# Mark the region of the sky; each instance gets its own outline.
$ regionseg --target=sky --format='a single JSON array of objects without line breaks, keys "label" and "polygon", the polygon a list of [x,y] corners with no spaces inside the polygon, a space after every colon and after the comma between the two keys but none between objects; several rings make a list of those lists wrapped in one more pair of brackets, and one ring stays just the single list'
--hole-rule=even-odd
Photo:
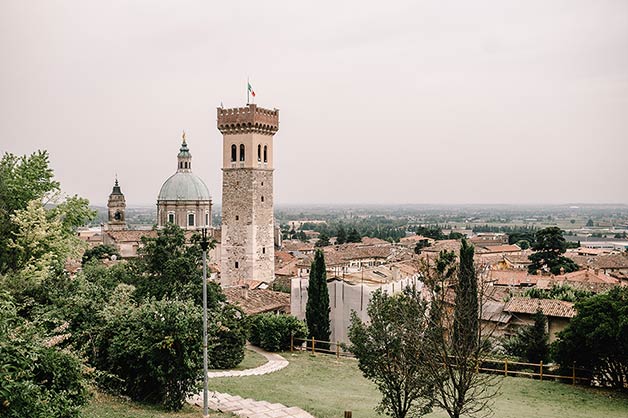
[{"label": "sky", "polygon": [[216,106],[234,107],[246,104],[246,82],[249,77],[259,106],[280,109],[280,131],[274,136],[275,204],[494,204],[628,203],[628,1],[603,1],[336,1],[105,1],[1,0],[0,11],[0,153],[28,154],[45,148],[64,193],[86,197],[95,205],[105,205],[117,173],[128,206],[154,205],[161,185],[176,169],[176,156],[184,129],[197,174],[206,182],[216,204],[221,201],[221,134],[216,128]]}]

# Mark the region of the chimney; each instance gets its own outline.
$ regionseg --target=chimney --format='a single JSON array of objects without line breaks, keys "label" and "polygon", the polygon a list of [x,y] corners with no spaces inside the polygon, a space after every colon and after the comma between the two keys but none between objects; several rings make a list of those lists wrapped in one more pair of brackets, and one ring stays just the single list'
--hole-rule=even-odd
[{"label": "chimney", "polygon": [[247,284],[243,284],[241,288],[242,290],[242,297],[244,300],[248,300],[249,296],[249,285]]}]

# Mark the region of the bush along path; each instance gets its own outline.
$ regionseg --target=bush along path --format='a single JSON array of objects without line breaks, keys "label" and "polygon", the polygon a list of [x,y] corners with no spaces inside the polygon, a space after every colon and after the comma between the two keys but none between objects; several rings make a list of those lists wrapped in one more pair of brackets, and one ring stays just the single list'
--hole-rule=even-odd
[{"label": "bush along path", "polygon": [[[252,418],[314,418],[313,416],[300,408],[296,407],[288,407],[282,404],[243,398],[225,393],[215,392],[210,392],[208,403],[210,409],[222,412],[230,412],[243,417]],[[260,375],[271,373],[285,368],[289,363],[286,359],[277,354],[267,352],[255,346],[247,345],[247,348],[260,354],[266,358],[268,362],[261,366],[247,370],[212,372],[208,373],[208,378],[229,377],[238,377]],[[192,397],[187,402],[202,407],[203,403],[203,399],[202,392]]]}]

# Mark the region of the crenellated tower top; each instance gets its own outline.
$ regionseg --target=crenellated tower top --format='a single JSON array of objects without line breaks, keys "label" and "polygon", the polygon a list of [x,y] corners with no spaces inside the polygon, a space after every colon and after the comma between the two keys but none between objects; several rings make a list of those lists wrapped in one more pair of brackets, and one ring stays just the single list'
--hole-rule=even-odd
[{"label": "crenellated tower top", "polygon": [[249,104],[245,107],[233,108],[217,108],[217,127],[223,135],[246,133],[258,133],[268,135],[273,135],[279,130],[279,110],[275,109],[271,110],[258,107],[256,104]]}]

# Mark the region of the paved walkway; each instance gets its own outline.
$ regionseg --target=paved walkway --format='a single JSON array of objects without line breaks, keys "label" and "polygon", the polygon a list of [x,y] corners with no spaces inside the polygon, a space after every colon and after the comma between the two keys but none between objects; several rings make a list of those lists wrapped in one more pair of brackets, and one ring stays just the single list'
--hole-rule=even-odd
[{"label": "paved walkway", "polygon": [[[243,417],[252,418],[314,418],[313,416],[300,408],[296,407],[288,407],[282,404],[243,398],[225,393],[215,392],[209,392],[208,408],[222,412],[230,412]],[[277,371],[286,367],[290,363],[284,358],[277,354],[267,352],[255,346],[247,345],[247,349],[254,351],[264,356],[269,361],[263,365],[256,368],[236,371],[230,371],[212,372],[208,373],[208,378],[229,377],[236,377],[262,375]],[[203,407],[203,398],[202,393],[188,399],[188,402]]]},{"label": "paved walkway", "polygon": [[247,344],[246,348],[263,356],[268,360],[265,364],[256,368],[243,370],[228,370],[208,373],[208,378],[227,377],[238,377],[245,376],[262,375],[274,372],[282,369],[288,366],[289,362],[280,355],[274,353],[270,353],[255,346]]}]

